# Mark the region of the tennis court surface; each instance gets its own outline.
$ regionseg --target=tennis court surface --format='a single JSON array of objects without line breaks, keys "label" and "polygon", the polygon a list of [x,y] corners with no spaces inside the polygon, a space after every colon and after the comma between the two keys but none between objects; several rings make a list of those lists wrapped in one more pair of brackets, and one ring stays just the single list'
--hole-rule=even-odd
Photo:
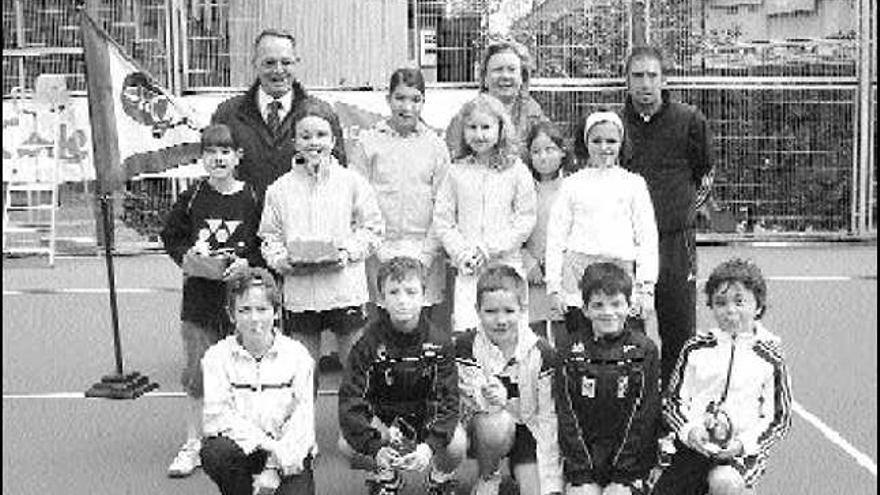
[{"label": "tennis court surface", "polygon": [[[160,384],[160,390],[131,402],[84,398],[81,393],[115,367],[105,264],[102,258],[60,258],[52,269],[39,259],[3,259],[3,494],[20,495],[51,493],[80,494],[195,494],[218,493],[202,471],[183,481],[166,478],[165,471],[183,438],[182,414],[185,405],[178,379],[181,353],[178,326],[180,272],[166,256],[149,255],[117,258],[115,262],[122,346],[126,371],[138,370]],[[795,406],[793,429],[777,448],[757,494],[876,494],[877,422],[877,245],[826,245],[699,247],[700,282],[718,262],[735,255],[758,261],[769,281],[769,306],[764,323],[783,339],[793,383]],[[335,451],[337,428],[335,389],[339,381],[338,373],[322,376],[318,404],[318,438],[322,452],[315,467],[319,495],[366,493],[362,473],[351,471]],[[471,460],[461,469],[462,492],[471,485],[476,469]],[[698,325],[712,324],[701,294],[698,299]],[[419,477],[409,476],[405,494],[423,493]]]}]

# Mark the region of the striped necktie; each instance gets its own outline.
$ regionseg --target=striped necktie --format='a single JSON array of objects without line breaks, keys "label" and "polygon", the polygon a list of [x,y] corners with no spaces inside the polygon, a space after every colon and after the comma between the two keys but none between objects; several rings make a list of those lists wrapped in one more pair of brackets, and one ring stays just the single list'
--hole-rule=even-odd
[{"label": "striped necktie", "polygon": [[274,100],[268,104],[268,109],[267,124],[273,135],[273,136],[277,137],[279,133],[281,125],[280,112],[282,105],[279,100]]}]

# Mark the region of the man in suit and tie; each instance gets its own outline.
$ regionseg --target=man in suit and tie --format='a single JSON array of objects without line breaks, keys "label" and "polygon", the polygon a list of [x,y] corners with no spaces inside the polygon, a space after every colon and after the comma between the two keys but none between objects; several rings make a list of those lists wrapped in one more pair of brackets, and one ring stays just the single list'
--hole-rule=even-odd
[{"label": "man in suit and tie", "polygon": [[[295,37],[290,33],[274,29],[262,30],[254,42],[253,68],[258,78],[246,93],[231,98],[220,104],[212,117],[212,123],[220,123],[228,125],[232,131],[234,139],[243,149],[243,156],[237,169],[239,178],[251,184],[256,191],[261,204],[267,187],[279,177],[291,169],[291,161],[294,154],[292,141],[293,133],[293,116],[304,101],[311,98],[296,78],[294,71],[299,60],[295,52]],[[347,164],[344,150],[342,136],[338,135],[333,153],[343,166]]]}]

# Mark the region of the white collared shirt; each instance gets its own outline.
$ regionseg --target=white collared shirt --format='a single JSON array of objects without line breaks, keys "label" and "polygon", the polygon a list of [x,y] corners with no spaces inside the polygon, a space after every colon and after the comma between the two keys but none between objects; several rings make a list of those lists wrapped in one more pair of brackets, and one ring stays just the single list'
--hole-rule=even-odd
[{"label": "white collared shirt", "polygon": [[[276,99],[267,93],[260,86],[257,91],[257,106],[264,121],[268,123],[269,109],[268,107],[270,103]],[[281,104],[281,108],[279,112],[279,121],[283,121],[290,110],[292,106],[293,91],[289,91],[276,100],[278,100]]]}]

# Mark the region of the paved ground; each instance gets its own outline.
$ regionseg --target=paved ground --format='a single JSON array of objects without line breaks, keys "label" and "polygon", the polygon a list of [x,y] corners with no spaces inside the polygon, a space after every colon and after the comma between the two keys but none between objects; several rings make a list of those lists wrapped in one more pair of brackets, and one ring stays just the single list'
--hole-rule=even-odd
[{"label": "paved ground", "polygon": [[[168,480],[164,471],[181,440],[183,402],[178,396],[179,341],[176,318],[179,302],[179,272],[167,258],[159,256],[120,257],[115,260],[125,370],[139,370],[161,385],[159,393],[133,401],[113,401],[76,397],[114,367],[105,262],[98,258],[59,259],[53,269],[37,259],[3,260],[3,494],[67,493],[76,494],[178,494],[215,493],[211,483],[201,472],[187,480]],[[770,279],[770,307],[764,323],[783,338],[792,376],[797,409],[791,434],[778,448],[757,493],[762,494],[876,494],[877,421],[876,372],[877,359],[876,246],[829,245],[804,247],[700,247],[701,278],[720,260],[736,255],[757,259]],[[323,453],[316,467],[319,494],[364,493],[362,474],[349,470],[335,452],[336,426],[336,397],[329,393],[318,398],[319,440]],[[322,376],[321,389],[335,391],[339,375]],[[702,295],[697,318],[701,326],[710,323]],[[475,472],[472,463],[463,468],[462,478],[466,487]],[[407,493],[419,493],[417,478],[411,478]]]}]

